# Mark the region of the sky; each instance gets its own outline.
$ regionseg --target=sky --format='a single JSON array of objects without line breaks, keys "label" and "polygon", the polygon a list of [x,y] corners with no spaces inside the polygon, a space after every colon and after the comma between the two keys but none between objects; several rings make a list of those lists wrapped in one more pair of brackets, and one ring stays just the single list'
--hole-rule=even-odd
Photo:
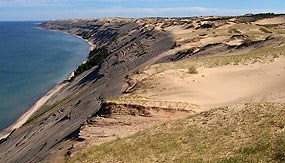
[{"label": "sky", "polygon": [[0,0],[0,21],[12,21],[35,20],[65,19],[72,18],[89,18],[112,17],[183,17],[198,16],[219,15],[223,16],[228,15],[241,15],[249,13],[261,13],[266,12],[285,13],[285,0],[206,0]]}]

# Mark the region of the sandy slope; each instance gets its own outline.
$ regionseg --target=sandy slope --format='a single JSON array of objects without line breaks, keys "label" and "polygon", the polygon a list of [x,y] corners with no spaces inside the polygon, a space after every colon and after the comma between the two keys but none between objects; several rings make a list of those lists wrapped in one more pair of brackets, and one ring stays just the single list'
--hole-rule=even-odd
[{"label": "sandy slope", "polygon": [[[266,38],[271,35],[281,37],[282,30],[271,28],[266,28],[253,23],[244,24],[236,22],[236,20],[226,21],[218,21],[214,22],[214,28],[201,28],[200,25],[210,23],[202,20],[199,22],[190,22],[195,28],[188,28],[189,23],[186,25],[174,24],[162,30],[169,32],[176,41],[176,45],[169,50],[154,57],[143,64],[137,72],[128,74],[129,84],[128,94],[111,100],[114,105],[114,109],[125,107],[125,110],[134,110],[133,105],[146,110],[153,107],[157,108],[157,112],[148,116],[129,115],[113,115],[109,117],[95,117],[87,124],[80,129],[80,137],[86,140],[76,144],[69,150],[72,154],[80,153],[84,147],[89,147],[113,140],[117,138],[123,138],[129,135],[144,129],[164,123],[166,119],[171,120],[185,117],[203,112],[216,107],[220,107],[232,105],[241,105],[244,103],[256,101],[281,101],[285,99],[285,63],[285,57],[281,55],[284,52],[281,46],[283,43],[283,38],[272,37],[275,41],[268,41]],[[182,53],[193,48],[195,52],[185,56],[182,61],[157,64],[157,63],[182,59],[177,56]],[[194,66],[198,67],[198,74],[189,73],[189,66],[196,62],[200,62]],[[222,64],[212,64],[210,69],[208,63],[217,62]],[[165,114],[163,108],[172,111]],[[187,110],[191,112],[181,112],[181,110]],[[215,56],[216,58],[206,57],[208,56]],[[234,48],[226,45],[237,46]],[[260,41],[260,43],[254,43],[254,41]]]},{"label": "sandy slope", "polygon": [[122,138],[129,136],[135,133],[144,129],[159,125],[168,121],[180,119],[185,118],[196,113],[190,110],[178,110],[166,108],[154,107],[139,105],[128,105],[115,103],[113,104],[109,103],[108,106],[112,113],[102,114],[89,120],[87,124],[82,126],[79,133],[80,137],[84,139],[84,141],[78,143],[73,146],[72,150],[72,154],[73,154],[87,147],[89,147],[95,144],[98,145],[115,139]]},{"label": "sandy slope", "polygon": [[277,17],[265,19],[259,20],[254,23],[262,25],[271,24],[281,24],[285,23],[285,17],[283,16],[279,16],[281,17]]},{"label": "sandy slope", "polygon": [[97,162],[142,162],[146,163],[151,162],[181,162],[185,163],[200,162],[226,162],[230,163],[235,162],[241,163],[248,162],[284,162],[285,146],[285,131],[284,126],[285,108],[285,104],[261,103],[254,103],[215,109],[191,116],[187,118],[163,124],[140,132],[127,138],[119,139],[84,150],[69,161],[73,163],[82,162],[88,163]]},{"label": "sandy slope", "polygon": [[[263,100],[270,101],[277,101],[284,100],[285,90],[285,57],[281,57],[272,62],[264,63],[257,63],[249,65],[230,65],[211,68],[198,68],[198,74],[189,74],[187,69],[170,69],[153,75],[148,78],[143,80],[143,87],[139,88],[135,93],[140,96],[151,99],[163,101],[172,101],[192,103],[203,106],[216,106],[227,105],[235,103],[257,101]],[[149,68],[144,72],[150,74],[154,72],[153,68]]]},{"label": "sandy slope", "polygon": [[[275,60],[245,65],[246,64],[220,66],[211,68],[200,67],[197,74],[188,73],[188,69],[183,69],[167,68],[162,71],[158,69],[159,64],[147,68],[140,74],[133,75],[133,80],[137,80],[138,84],[135,91],[130,94],[114,99],[110,102],[114,113],[109,116],[94,117],[90,122],[82,127],[80,131],[80,135],[85,141],[75,144],[72,149],[72,157],[78,153],[84,148],[89,147],[113,140],[117,138],[123,138],[146,128],[158,125],[171,120],[179,119],[198,114],[202,112],[216,107],[241,106],[245,103],[260,102],[265,101],[284,102],[285,98],[285,57],[281,56]],[[135,115],[128,113],[137,109],[149,112],[149,115]],[[155,111],[148,108],[156,108]]]},{"label": "sandy slope", "polygon": [[[93,115],[97,115],[102,99],[114,98],[124,92],[128,84],[126,78],[132,73],[146,66],[161,61],[171,61],[172,57],[176,60],[190,58],[192,53],[176,59],[175,56],[192,48],[196,50],[202,49],[198,56],[212,55],[219,56],[234,55],[225,44],[236,45],[245,45],[236,48],[235,55],[241,53],[241,57],[231,57],[223,58],[225,63],[229,58],[233,60],[232,64],[240,63],[240,65],[230,65],[211,68],[198,68],[199,74],[192,74],[188,72],[188,67],[171,67],[158,72],[155,65],[143,70],[149,75],[145,78],[138,77],[139,83],[132,95],[131,100],[138,95],[151,104],[159,105],[154,107],[163,106],[180,108],[180,105],[191,107],[196,104],[208,107],[227,105],[238,102],[266,100],[278,101],[284,99],[284,58],[277,59],[273,62],[268,62],[264,64],[258,63],[251,65],[242,65],[247,58],[258,60],[270,52],[279,50],[273,54],[283,53],[284,47],[278,47],[284,44],[283,38],[272,37],[267,41],[268,36],[279,36],[284,35],[284,25],[272,26],[260,26],[248,21],[245,17],[228,20],[224,18],[211,21],[206,18],[174,19],[117,19],[53,21],[45,23],[45,28],[60,30],[82,36],[86,36],[100,48],[107,47],[111,53],[100,66],[90,70],[80,76],[67,87],[63,91],[64,96],[58,96],[50,103],[53,107],[30,124],[17,130],[0,146],[0,162],[39,162],[56,158],[56,154],[59,150],[62,160],[68,154],[67,150],[74,146],[72,141],[77,139],[78,133],[82,137],[90,136],[90,142],[98,143],[98,137],[103,141],[125,136],[149,126],[158,124],[155,118],[160,118],[160,123],[172,118],[170,112],[160,114],[144,117],[135,115],[113,115],[108,118],[89,117]],[[261,51],[254,50],[262,46],[254,41],[264,42]],[[196,113],[204,110],[199,108],[191,111]],[[216,46],[206,46],[214,43],[220,43]],[[134,109],[128,107],[134,103],[127,104],[126,109]],[[86,125],[79,132],[79,126]],[[275,44],[271,39],[277,39]],[[250,50],[253,54],[247,54]],[[189,115],[183,112],[183,116]],[[198,61],[193,57],[194,62]],[[272,46],[268,48],[263,47]]]}]

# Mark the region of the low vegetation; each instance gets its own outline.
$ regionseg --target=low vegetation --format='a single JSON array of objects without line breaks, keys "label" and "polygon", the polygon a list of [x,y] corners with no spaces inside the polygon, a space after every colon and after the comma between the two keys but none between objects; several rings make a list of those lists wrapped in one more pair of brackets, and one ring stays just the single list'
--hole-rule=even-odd
[{"label": "low vegetation", "polygon": [[228,32],[232,34],[241,34],[241,32],[239,30],[235,29],[229,29]]},{"label": "low vegetation", "polygon": [[198,74],[198,73],[197,69],[193,66],[190,66],[189,70],[188,68],[188,73],[191,74]]},{"label": "low vegetation", "polygon": [[257,62],[263,62],[266,60],[272,60],[272,59],[284,54],[283,52],[284,46],[264,46],[266,47],[261,47],[247,52],[235,54],[222,55],[212,56],[206,56],[196,57],[194,56],[188,59],[182,60],[176,62],[168,63],[163,63],[158,65],[154,65],[160,70],[172,68],[179,69],[188,69],[188,68],[193,66],[197,68],[200,67],[211,67],[222,66],[232,64],[230,65],[243,64],[249,64]]},{"label": "low vegetation", "polygon": [[117,140],[100,145],[92,147],[69,159],[69,162],[284,162],[285,158],[285,134],[284,130],[285,124],[285,105],[272,103],[253,103],[240,106],[219,108],[192,116],[188,118],[164,124],[138,133],[129,137]]},{"label": "low vegetation", "polygon": [[[51,114],[50,112],[56,108],[56,107],[62,105],[65,101],[66,103],[66,100],[70,98],[75,94],[73,94],[66,96],[66,97],[59,101],[57,101],[50,105],[45,105],[43,106],[32,115],[24,124],[24,126],[27,125],[31,124],[37,120],[39,118],[46,114],[46,113]],[[73,92],[75,93],[79,92],[77,91]]]},{"label": "low vegetation", "polygon": [[39,111],[38,111],[31,116],[24,124],[24,126],[30,124],[43,115],[47,112],[51,110],[56,107],[58,103],[57,103],[47,106],[41,110]]},{"label": "low vegetation", "polygon": [[[254,103],[228,107],[218,108],[195,115],[185,119],[170,122],[145,130],[126,138],[119,138],[113,141],[98,145],[85,149],[74,156],[68,158],[68,162],[285,162],[285,125],[284,120],[285,104],[267,103]],[[165,32],[172,31],[178,44],[171,49],[179,48],[171,62],[153,65],[159,73],[165,70],[182,69],[182,73],[194,74],[198,74],[197,68],[201,69],[219,66],[244,64],[245,65],[257,62],[266,62],[283,55],[284,46],[278,42],[278,36],[285,32],[276,25],[260,25],[253,23],[261,19],[275,17],[276,15],[270,13],[254,15],[250,14],[228,21],[228,23],[220,22],[214,22],[217,24],[204,24],[198,20],[195,24],[187,24],[183,32],[183,28],[179,28],[179,32],[175,33],[175,28],[165,28],[171,26],[178,26],[179,22],[173,21],[164,23],[160,26]],[[156,106],[168,108],[175,106],[179,108],[188,106],[193,107],[192,105],[185,103],[173,101],[167,102],[136,96],[133,94],[117,99],[108,100],[108,102],[115,101],[126,107],[133,105]],[[87,61],[77,68],[74,75],[76,76],[84,72],[101,63],[109,54],[105,48],[91,51]],[[213,55],[204,55],[195,52],[202,47],[209,47]],[[143,77],[147,75],[140,71],[136,71],[135,74],[139,74]],[[147,87],[147,81],[145,85],[139,83],[136,87]],[[192,77],[201,76],[207,78],[202,74],[200,75],[184,75]],[[154,89],[159,81],[149,87]],[[216,20],[228,20],[229,18],[219,18]],[[137,38],[134,38],[124,44],[126,45]],[[37,118],[39,114],[32,117],[31,121]],[[276,43],[271,41],[277,36]],[[51,106],[46,109],[50,110],[54,107]],[[191,79],[191,83],[198,81]],[[226,47],[224,51],[220,54],[221,50]],[[224,45],[219,47],[214,45]],[[151,76],[147,79],[152,80]]]},{"label": "low vegetation", "polygon": [[74,77],[75,77],[84,72],[99,64],[108,56],[109,56],[109,51],[108,53],[107,49],[97,49],[97,48],[93,50],[89,53],[88,59],[85,63],[81,64],[74,72]]},{"label": "low vegetation", "polygon": [[[284,162],[285,158],[285,122],[285,104],[265,103],[255,103],[229,107],[217,108],[188,118],[163,124],[163,125],[145,130],[126,138],[122,138],[86,149],[73,157],[69,158],[68,162]],[[265,62],[284,54],[283,52],[284,46],[264,43],[254,44],[253,40],[249,38],[245,40],[248,46],[244,46],[247,50],[237,47],[237,51],[233,53],[227,54],[207,56],[190,56],[190,58],[178,61],[153,65],[157,72],[172,69],[184,69],[191,74],[198,74],[197,68],[204,67],[211,67],[240,64],[248,64],[258,62]],[[194,49],[179,50],[177,57],[183,57],[184,54],[193,53]],[[132,102],[137,100],[145,103],[144,99],[135,98]]]},{"label": "low vegetation", "polygon": [[255,21],[268,18],[272,18],[278,16],[278,14],[270,13],[262,13],[258,14],[247,14],[238,18],[238,20],[242,23],[254,22]]},{"label": "low vegetation", "polygon": [[272,33],[272,32],[265,28],[260,28],[260,32],[261,31],[265,33]]}]

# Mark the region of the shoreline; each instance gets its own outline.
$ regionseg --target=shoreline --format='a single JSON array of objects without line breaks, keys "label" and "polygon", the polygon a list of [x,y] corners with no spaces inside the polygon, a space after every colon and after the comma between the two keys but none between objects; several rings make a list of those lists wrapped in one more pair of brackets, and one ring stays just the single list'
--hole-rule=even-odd
[{"label": "shoreline", "polygon": [[[66,81],[73,77],[74,71],[76,70],[73,70],[68,76],[57,84],[50,90],[37,100],[34,102],[32,106],[28,108],[26,112],[20,116],[17,120],[6,128],[0,131],[0,144],[10,137],[10,135],[16,130],[22,127],[35,112],[39,109],[53,96],[57,93],[64,87],[69,83]],[[48,30],[58,32],[64,33],[78,38],[88,43],[89,47],[89,52],[93,50],[95,45],[91,42],[86,39],[84,39],[77,35],[62,31],[46,29],[41,27],[37,27],[44,30]],[[81,63],[81,64],[85,62],[86,62],[86,60]]]},{"label": "shoreline", "polygon": [[[89,46],[89,52],[90,52],[95,49],[96,46],[92,42],[77,35],[63,31],[56,30],[52,29],[48,29],[40,27],[36,27],[44,30],[55,31],[53,32],[58,32],[73,36],[82,40],[86,42]],[[61,82],[65,81],[68,81],[75,76],[74,75],[76,69],[71,72],[69,74],[66,79],[65,79]],[[86,62],[88,58],[87,58],[82,62],[80,63],[82,64]],[[0,137],[1,135],[1,130],[0,132]],[[1,136],[0,139],[1,141]]]},{"label": "shoreline", "polygon": [[71,35],[80,39],[86,42],[87,44],[88,42],[89,47],[89,51],[90,51],[94,50],[95,46],[95,44],[94,44],[90,41],[79,36],[75,34],[70,33],[63,31],[56,30],[52,29],[48,29],[40,27],[37,27],[44,30],[47,30],[57,32],[63,33],[69,35]]},{"label": "shoreline", "polygon": [[40,108],[54,95],[61,90],[61,89],[69,83],[62,81],[50,90],[43,96],[39,99],[22,115],[12,124],[8,127],[1,131],[0,136],[0,143],[1,141],[2,140],[8,138],[11,133],[17,129],[23,126],[34,113]]}]

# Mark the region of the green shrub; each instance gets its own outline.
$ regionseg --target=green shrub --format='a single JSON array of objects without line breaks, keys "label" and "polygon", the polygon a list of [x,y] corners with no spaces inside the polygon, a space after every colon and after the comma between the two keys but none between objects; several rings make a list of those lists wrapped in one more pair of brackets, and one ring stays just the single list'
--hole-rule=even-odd
[{"label": "green shrub", "polygon": [[109,54],[107,50],[105,49],[96,49],[98,48],[95,49],[91,51],[90,52],[88,56],[88,60],[84,63],[79,66],[75,71],[74,73],[74,77],[72,79],[82,73],[88,70],[102,62],[108,55],[109,57]]}]

